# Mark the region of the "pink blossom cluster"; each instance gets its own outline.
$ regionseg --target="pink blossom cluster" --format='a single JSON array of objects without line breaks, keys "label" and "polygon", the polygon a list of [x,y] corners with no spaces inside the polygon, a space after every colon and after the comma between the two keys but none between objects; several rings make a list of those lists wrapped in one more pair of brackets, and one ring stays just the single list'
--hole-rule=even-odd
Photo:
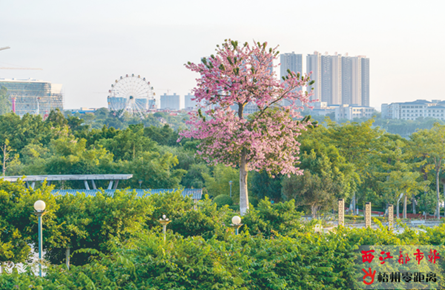
[{"label": "pink blossom cluster", "polygon": [[[200,103],[202,108],[207,108],[203,114],[201,110],[197,112],[190,112],[189,129],[180,133],[184,137],[202,140],[198,148],[198,152],[207,161],[214,164],[221,163],[234,167],[239,166],[242,153],[244,153],[249,170],[265,170],[271,174],[303,174],[297,166],[300,143],[296,139],[310,122],[302,122],[299,110],[308,105],[311,94],[297,89],[309,85],[310,75],[302,75],[292,72],[283,80],[277,79],[276,74],[269,71],[273,65],[273,61],[279,55],[275,48],[267,49],[267,44],[255,43],[252,47],[248,44],[240,45],[235,41],[227,40],[222,46],[218,46],[216,54],[202,60],[200,64],[188,63],[185,67],[201,75],[197,80],[197,86],[193,92],[195,96],[194,100]],[[249,102],[256,105],[259,111],[246,116],[242,110]]]}]

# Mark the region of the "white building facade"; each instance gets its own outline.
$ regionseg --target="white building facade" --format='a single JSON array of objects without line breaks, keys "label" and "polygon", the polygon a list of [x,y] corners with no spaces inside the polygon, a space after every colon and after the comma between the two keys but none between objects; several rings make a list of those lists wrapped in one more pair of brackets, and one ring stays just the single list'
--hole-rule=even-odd
[{"label": "white building facade", "polygon": [[344,104],[337,107],[335,113],[335,118],[337,121],[342,119],[353,120],[357,118],[365,118],[367,119],[372,118],[375,112],[374,108],[366,106],[361,106]]},{"label": "white building facade", "polygon": [[184,107],[184,103],[183,98],[175,93],[171,95],[164,94],[160,96],[161,109],[164,110],[180,110]]},{"label": "white building facade", "polygon": [[437,100],[432,100],[431,102],[426,100],[418,100],[411,102],[407,102],[386,104],[382,104],[382,118],[391,119],[414,120],[418,118],[434,118],[442,120],[445,120],[445,101]]},{"label": "white building facade", "polygon": [[198,109],[198,105],[199,103],[197,101],[193,100],[191,100],[195,98],[195,96],[191,94],[188,94],[184,96],[184,107],[185,109],[190,111],[192,110],[196,110]]}]

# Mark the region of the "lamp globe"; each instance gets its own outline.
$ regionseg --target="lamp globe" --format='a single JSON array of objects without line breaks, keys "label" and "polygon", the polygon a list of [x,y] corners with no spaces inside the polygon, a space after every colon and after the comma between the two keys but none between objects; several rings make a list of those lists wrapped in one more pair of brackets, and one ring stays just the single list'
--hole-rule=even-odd
[{"label": "lamp globe", "polygon": [[39,200],[34,203],[34,208],[36,211],[41,212],[45,210],[46,205],[44,201],[40,200]]},{"label": "lamp globe", "polygon": [[237,225],[241,223],[241,218],[238,216],[234,216],[232,219],[232,223],[235,225]]}]

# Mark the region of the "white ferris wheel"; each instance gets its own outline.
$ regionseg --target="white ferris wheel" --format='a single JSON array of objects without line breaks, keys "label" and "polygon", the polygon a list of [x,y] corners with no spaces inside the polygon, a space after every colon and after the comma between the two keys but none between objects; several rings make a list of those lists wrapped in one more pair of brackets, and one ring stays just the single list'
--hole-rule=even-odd
[{"label": "white ferris wheel", "polygon": [[156,102],[154,96],[153,88],[150,83],[145,78],[141,78],[140,75],[136,76],[133,73],[131,76],[127,74],[125,77],[121,77],[112,84],[109,91],[108,102],[108,106],[111,111],[120,112],[119,118],[126,112],[127,112],[134,116],[139,116],[143,118],[148,109],[156,108]]}]

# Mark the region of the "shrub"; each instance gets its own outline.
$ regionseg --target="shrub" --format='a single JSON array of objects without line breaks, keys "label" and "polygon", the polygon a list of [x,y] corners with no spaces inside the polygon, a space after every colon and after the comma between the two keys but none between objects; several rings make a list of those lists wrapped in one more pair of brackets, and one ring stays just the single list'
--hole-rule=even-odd
[{"label": "shrub", "polygon": [[156,227],[160,227],[159,219],[164,215],[171,220],[175,220],[181,217],[184,213],[193,209],[194,205],[193,200],[189,197],[183,197],[180,190],[175,190],[177,191],[150,195],[147,197],[150,205],[153,206],[153,212],[151,216],[147,219],[147,225],[148,229]]},{"label": "shrub", "polygon": [[213,202],[207,198],[199,202],[197,210],[191,210],[186,212],[180,217],[172,221],[170,228],[172,230],[176,233],[178,233],[185,237],[196,236],[200,236],[205,239],[209,239],[216,235],[222,236],[227,227],[230,223],[230,220],[233,216],[233,212],[227,206],[217,208],[217,204]]},{"label": "shrub", "polygon": [[229,205],[229,206],[233,205],[233,201],[231,197],[227,195],[218,195],[218,196],[214,198],[213,202],[219,207],[221,207],[225,205]]},{"label": "shrub", "polygon": [[[397,234],[389,231],[374,217],[373,222],[379,225],[378,229],[367,228],[355,229],[340,227],[331,233],[316,234],[309,228],[319,221],[314,220],[303,225],[293,201],[273,204],[267,199],[261,200],[256,208],[252,208],[242,219],[243,226],[239,235],[234,235],[233,230],[228,227],[234,214],[227,205],[220,207],[207,197],[195,206],[189,198],[183,198],[179,192],[137,198],[134,193],[117,192],[113,197],[101,194],[95,197],[86,197],[82,195],[58,197],[51,196],[48,190],[42,192],[24,191],[4,190],[0,181],[0,200],[11,207],[5,219],[0,218],[0,229],[7,220],[12,224],[14,215],[23,225],[31,219],[35,222],[35,216],[28,217],[33,201],[37,198],[48,200],[48,216],[45,225],[48,244],[46,259],[60,264],[63,247],[59,249],[52,248],[52,244],[64,242],[77,244],[73,258],[73,264],[69,272],[64,265],[49,265],[42,279],[31,272],[0,275],[0,290],[21,289],[222,289],[349,289],[358,288],[354,266],[355,251],[361,245],[437,245],[440,252],[445,242],[445,223],[433,228],[422,228],[427,232],[418,232],[407,227],[403,233]],[[164,212],[172,220],[167,229],[167,239],[165,243],[157,217]],[[0,238],[0,252],[9,250],[13,244],[4,239],[10,232],[2,231]],[[441,282],[445,281],[441,273],[437,276]],[[444,269],[444,262],[439,259],[439,265]],[[149,229],[142,229],[148,223]],[[58,233],[59,237],[51,236]]]},{"label": "shrub", "polygon": [[301,231],[304,227],[301,222],[301,213],[296,211],[295,203],[293,200],[286,202],[276,203],[272,204],[267,197],[259,202],[257,208],[251,208],[247,214],[243,217],[242,221],[245,226],[241,227],[241,231],[249,230],[251,234],[263,234],[266,238],[274,235],[273,231],[281,235],[286,235],[293,231]]},{"label": "shrub", "polygon": [[240,206],[238,205],[233,205],[229,206],[230,209],[235,212],[239,213],[240,209]]},{"label": "shrub", "polygon": [[257,197],[251,196],[253,197],[249,197],[249,202],[253,207],[257,207],[259,203],[259,199]]},{"label": "shrub", "polygon": [[303,233],[292,238],[278,235],[272,239],[242,233],[236,236],[226,232],[222,240],[215,237],[205,240],[200,236],[186,237],[168,232],[165,244],[161,234],[152,231],[139,233],[130,244],[114,251],[111,255],[102,255],[81,266],[72,266],[69,272],[62,266],[50,266],[45,277],[41,278],[30,273],[18,274],[0,275],[0,290],[21,289],[97,289],[285,289],[356,289],[361,288],[355,276],[354,262],[357,246],[364,245],[424,245],[432,242],[444,245],[445,229],[443,225],[435,229],[426,229],[428,233],[418,233],[407,228],[403,234],[396,234],[383,229],[350,229],[341,227],[335,232],[323,235]]}]

